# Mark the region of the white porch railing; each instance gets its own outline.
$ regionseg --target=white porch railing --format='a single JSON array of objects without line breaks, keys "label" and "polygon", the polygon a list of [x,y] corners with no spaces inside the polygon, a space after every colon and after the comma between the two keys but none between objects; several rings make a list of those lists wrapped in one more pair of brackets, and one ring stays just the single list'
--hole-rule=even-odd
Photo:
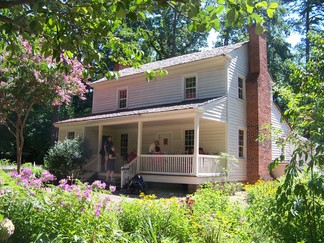
[{"label": "white porch railing", "polygon": [[193,155],[140,155],[128,164],[124,165],[121,169],[121,187],[123,188],[126,181],[131,179],[135,175],[138,173],[152,174],[159,175],[174,175],[206,177],[215,176],[224,176],[226,171],[227,165],[226,159],[220,157],[215,155],[199,155],[198,158],[197,174],[195,174],[195,163]]},{"label": "white porch railing", "polygon": [[199,155],[198,158],[198,176],[224,176],[226,173],[227,166],[227,162],[225,158],[221,158],[220,156],[210,155]]},{"label": "white porch railing", "polygon": [[141,155],[140,160],[140,172],[143,173],[163,174],[172,175],[193,175],[193,155]]}]

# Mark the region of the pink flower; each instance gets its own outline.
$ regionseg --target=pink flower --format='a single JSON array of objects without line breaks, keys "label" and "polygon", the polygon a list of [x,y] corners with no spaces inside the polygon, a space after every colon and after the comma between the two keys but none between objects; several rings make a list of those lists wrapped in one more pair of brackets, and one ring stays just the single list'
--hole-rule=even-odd
[{"label": "pink flower", "polygon": [[111,192],[115,192],[116,190],[116,186],[111,186],[110,184],[109,189]]}]

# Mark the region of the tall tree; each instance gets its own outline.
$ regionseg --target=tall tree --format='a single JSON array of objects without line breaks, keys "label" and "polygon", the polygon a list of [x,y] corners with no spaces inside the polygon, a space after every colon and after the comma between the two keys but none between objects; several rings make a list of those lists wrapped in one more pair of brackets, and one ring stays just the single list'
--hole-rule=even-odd
[{"label": "tall tree", "polygon": [[147,16],[146,20],[132,23],[137,29],[140,26],[145,33],[143,34],[148,36],[148,38],[143,40],[141,44],[142,49],[148,59],[147,61],[164,59],[185,54],[194,52],[207,45],[207,39],[208,31],[199,32],[201,31],[190,32],[189,27],[192,21],[192,20],[187,17],[182,15],[178,6],[172,7],[161,7],[156,4],[156,11],[152,14]]},{"label": "tall tree", "polygon": [[[323,237],[323,224],[320,218],[323,214],[324,182],[324,138],[324,78],[324,33],[316,33],[318,34],[308,36],[313,43],[309,59],[306,65],[292,65],[291,79],[296,80],[298,88],[287,85],[281,85],[278,92],[287,103],[287,109],[285,114],[289,121],[292,128],[292,132],[287,139],[289,143],[293,144],[294,150],[292,154],[292,158],[286,169],[286,175],[284,183],[278,188],[277,195],[278,206],[282,213],[294,220],[304,220],[305,225],[304,229],[296,229],[305,231],[303,239],[295,239],[295,241],[299,241],[319,242]],[[283,154],[271,164],[271,168],[277,165],[278,161],[285,161],[285,155]],[[301,174],[306,174],[306,177],[301,179]]]},{"label": "tall tree", "polygon": [[[68,102],[73,94],[82,97],[86,93],[85,85],[82,81],[84,68],[77,60],[62,56],[59,63],[49,57],[46,58],[40,54],[38,48],[32,48],[27,41],[20,39],[20,51],[12,53],[9,47],[0,50],[0,54],[1,58],[0,63],[1,67],[0,72],[0,102],[2,105],[0,108],[0,124],[5,125],[11,134],[15,137],[16,143],[17,171],[20,172],[21,162],[24,143],[24,129],[27,123],[27,119],[35,105],[57,105]],[[33,47],[37,47],[36,42]]]},{"label": "tall tree", "polygon": [[321,0],[282,0],[288,7],[292,12],[292,17],[289,21],[297,32],[304,36],[305,51],[306,52],[302,54],[306,56],[306,64],[310,54],[310,43],[308,35],[310,31],[318,31],[323,32],[324,30],[323,25],[324,27],[324,2]]},{"label": "tall tree", "polygon": [[[138,41],[149,38],[148,34],[143,36],[140,28],[132,32],[125,20],[136,21],[143,21],[149,16],[154,14],[156,5],[175,8],[179,13],[192,21],[188,28],[193,31],[202,30],[219,29],[219,16],[224,10],[228,12],[226,21],[237,25],[247,18],[249,23],[256,22],[259,32],[264,20],[259,14],[264,11],[270,11],[274,10],[263,1],[257,0],[253,1],[247,0],[237,1],[227,0],[219,1],[216,8],[205,8],[203,2],[199,0],[177,1],[141,0],[104,0],[67,0],[63,1],[59,0],[47,1],[25,0],[21,1],[9,0],[0,2],[0,39],[14,46],[17,41],[17,34],[21,35],[31,43],[38,38],[43,38],[45,42],[42,46],[42,52],[46,56],[52,56],[59,59],[61,52],[71,57],[76,56],[86,66],[89,62],[104,69],[105,63],[102,62],[102,54],[98,50],[100,46],[111,51],[110,61],[138,67],[143,57]],[[111,76],[110,72],[106,69],[105,76]]]}]

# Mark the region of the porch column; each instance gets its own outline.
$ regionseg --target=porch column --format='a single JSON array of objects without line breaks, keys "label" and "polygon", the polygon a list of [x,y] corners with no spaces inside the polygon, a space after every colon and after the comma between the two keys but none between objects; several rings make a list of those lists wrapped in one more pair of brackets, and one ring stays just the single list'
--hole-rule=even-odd
[{"label": "porch column", "polygon": [[194,165],[195,165],[193,169],[194,169],[194,173],[197,177],[198,175],[199,169],[198,171],[199,165],[198,161],[199,151],[199,143],[200,135],[199,137],[200,129],[200,119],[199,115],[196,115],[194,119],[194,157],[193,162],[194,160]]},{"label": "porch column", "polygon": [[100,143],[102,143],[103,127],[102,125],[99,125],[98,134],[98,149],[97,154],[98,158],[97,169],[98,173],[101,169],[100,166],[101,168],[101,156],[99,152],[100,152],[102,144]]},{"label": "porch column", "polygon": [[139,160],[137,160],[137,173],[139,173],[140,169],[140,162],[142,147],[142,141],[143,125],[143,121],[138,121],[138,131],[137,148],[137,158],[139,158]]}]

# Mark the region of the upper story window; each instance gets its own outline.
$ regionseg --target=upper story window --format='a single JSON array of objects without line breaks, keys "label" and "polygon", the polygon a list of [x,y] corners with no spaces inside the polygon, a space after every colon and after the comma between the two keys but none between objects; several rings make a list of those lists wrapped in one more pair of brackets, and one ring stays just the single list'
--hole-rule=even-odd
[{"label": "upper story window", "polygon": [[69,139],[74,139],[75,137],[75,132],[68,132],[67,137]]},{"label": "upper story window", "polygon": [[238,133],[238,154],[239,158],[245,158],[245,134],[244,130],[239,130]]},{"label": "upper story window", "polygon": [[197,80],[195,76],[191,77],[186,77],[184,81],[184,95],[185,99],[193,99],[197,97]]},{"label": "upper story window", "polygon": [[127,108],[127,89],[122,89],[118,90],[118,108],[120,109]]},{"label": "upper story window", "polygon": [[238,98],[242,100],[245,100],[245,82],[243,78],[242,77],[238,77]]}]

